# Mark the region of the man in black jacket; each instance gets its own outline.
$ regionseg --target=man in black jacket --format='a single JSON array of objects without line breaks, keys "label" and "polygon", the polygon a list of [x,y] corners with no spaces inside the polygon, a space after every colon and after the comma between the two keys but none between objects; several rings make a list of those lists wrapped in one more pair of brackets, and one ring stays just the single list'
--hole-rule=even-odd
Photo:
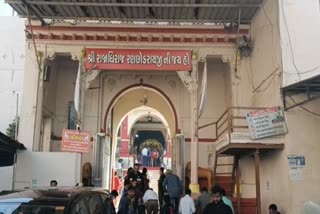
[{"label": "man in black jacket", "polygon": [[231,209],[228,205],[224,204],[222,200],[222,195],[223,189],[217,185],[212,188],[212,202],[208,204],[205,208],[203,212],[203,214],[209,214],[213,213],[218,214],[232,214],[232,210]]},{"label": "man in black jacket", "polygon": [[164,198],[164,194],[163,183],[165,178],[164,169],[162,166],[159,171],[160,175],[158,182],[158,191],[159,201],[160,207],[162,207]]}]

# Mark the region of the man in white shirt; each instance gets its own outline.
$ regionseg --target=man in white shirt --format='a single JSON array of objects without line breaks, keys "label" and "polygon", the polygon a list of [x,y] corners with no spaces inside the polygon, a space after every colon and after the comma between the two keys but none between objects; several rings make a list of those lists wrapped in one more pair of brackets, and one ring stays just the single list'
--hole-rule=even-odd
[{"label": "man in white shirt", "polygon": [[142,158],[142,164],[145,168],[148,164],[147,161],[148,163],[148,156],[147,158],[148,153],[148,149],[145,147],[144,147],[141,152]]},{"label": "man in white shirt", "polygon": [[143,202],[146,204],[147,214],[152,214],[150,213],[157,214],[159,209],[158,208],[158,197],[156,193],[154,192],[152,188],[148,188],[144,194],[143,198]]},{"label": "man in white shirt", "polygon": [[184,214],[190,214],[195,213],[196,209],[195,208],[194,200],[191,197],[191,191],[190,189],[186,189],[186,193],[184,197],[180,199],[179,213]]}]

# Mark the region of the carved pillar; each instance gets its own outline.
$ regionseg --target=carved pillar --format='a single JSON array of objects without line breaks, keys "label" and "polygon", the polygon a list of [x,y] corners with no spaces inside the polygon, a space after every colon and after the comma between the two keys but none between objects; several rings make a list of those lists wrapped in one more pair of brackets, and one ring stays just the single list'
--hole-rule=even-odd
[{"label": "carved pillar", "polygon": [[229,106],[234,106],[238,105],[237,101],[238,95],[238,91],[239,79],[237,79],[235,71],[235,67],[236,68],[233,55],[229,54],[225,54],[227,55],[222,55],[221,60],[229,65],[229,74],[228,83],[230,86],[230,98],[228,103],[226,104]]},{"label": "carved pillar", "polygon": [[191,178],[190,189],[191,189],[193,193],[199,193],[198,174],[198,121],[198,114],[199,116],[198,107],[198,60],[195,54],[193,55],[192,70],[191,76],[192,78],[192,82],[191,103],[191,164]]},{"label": "carved pillar", "polygon": [[177,71],[179,77],[185,86],[191,94],[191,164],[191,182],[189,187],[193,193],[199,193],[198,174],[198,118],[199,113],[198,106],[198,61],[199,63],[198,56],[199,52],[193,52],[192,59],[192,72],[186,71]]}]

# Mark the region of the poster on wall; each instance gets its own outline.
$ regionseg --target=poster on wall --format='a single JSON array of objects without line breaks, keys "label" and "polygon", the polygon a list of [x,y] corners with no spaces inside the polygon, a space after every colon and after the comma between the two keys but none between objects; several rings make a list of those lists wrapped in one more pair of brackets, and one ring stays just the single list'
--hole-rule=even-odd
[{"label": "poster on wall", "polygon": [[305,157],[300,155],[288,155],[288,162],[289,166],[291,169],[304,168],[306,164],[305,159]]},{"label": "poster on wall", "polygon": [[289,169],[290,180],[293,181],[301,181],[302,179],[302,169],[306,166],[305,157],[301,155],[288,155],[288,159]]},{"label": "poster on wall", "polygon": [[63,131],[62,138],[61,147],[61,151],[68,152],[87,153],[89,152],[91,140],[90,137],[90,133],[86,131],[81,131],[64,129]]},{"label": "poster on wall", "polygon": [[273,136],[286,134],[288,131],[283,112],[281,108],[282,107],[271,107],[273,108],[269,108],[253,112],[250,112],[246,114],[246,119],[249,127],[250,133],[252,139],[258,139]]},{"label": "poster on wall", "polygon": [[290,169],[289,173],[290,175],[290,180],[293,181],[301,181],[302,179],[302,173],[301,169]]}]

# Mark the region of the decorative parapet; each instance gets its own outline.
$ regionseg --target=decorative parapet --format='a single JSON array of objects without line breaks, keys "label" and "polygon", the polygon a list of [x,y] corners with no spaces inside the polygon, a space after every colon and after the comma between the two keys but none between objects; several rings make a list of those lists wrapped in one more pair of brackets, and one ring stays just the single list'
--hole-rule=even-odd
[{"label": "decorative parapet", "polygon": [[[200,28],[190,26],[189,28],[177,28],[155,27],[138,26],[134,27],[122,26],[124,27],[100,26],[51,26],[47,27],[41,26],[32,26],[34,37],[37,40],[65,41],[76,42],[83,41],[90,42],[88,41],[101,42],[130,42],[134,43],[138,42],[145,43],[199,43],[213,44],[215,43],[228,44],[234,44],[238,35],[237,33],[228,31],[220,27],[212,28],[214,27]],[[30,26],[26,26],[26,35],[27,39],[31,39],[31,30]],[[244,35],[249,36],[249,30],[245,28],[240,30],[240,36]]]}]

